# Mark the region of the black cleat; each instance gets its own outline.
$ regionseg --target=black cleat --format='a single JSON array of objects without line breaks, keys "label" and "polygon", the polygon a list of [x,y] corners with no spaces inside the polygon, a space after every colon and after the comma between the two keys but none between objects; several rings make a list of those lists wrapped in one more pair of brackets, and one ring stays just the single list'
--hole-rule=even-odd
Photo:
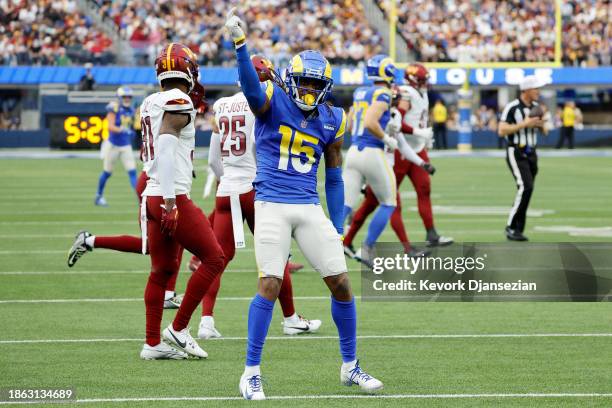
[{"label": "black cleat", "polygon": [[421,249],[413,247],[411,247],[411,249],[405,253],[410,257],[426,257],[430,255],[431,254],[431,250],[427,249]]},{"label": "black cleat", "polygon": [[524,241],[528,241],[528,239],[522,232],[516,231],[510,228],[511,227],[506,227],[505,230],[505,234],[508,240],[514,241],[518,241],[522,242]]}]

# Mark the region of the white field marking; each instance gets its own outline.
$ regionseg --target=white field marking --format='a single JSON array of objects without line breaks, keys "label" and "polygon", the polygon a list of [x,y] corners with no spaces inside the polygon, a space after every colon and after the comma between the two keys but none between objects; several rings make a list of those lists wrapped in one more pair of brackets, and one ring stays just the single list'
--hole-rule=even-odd
[{"label": "white field marking", "polygon": [[[391,340],[414,339],[459,339],[482,338],[560,338],[593,337],[593,338],[606,337],[612,337],[612,333],[492,333],[490,334],[485,333],[481,334],[423,334],[401,335],[358,335],[357,339],[365,340],[374,339],[387,339]],[[67,343],[102,343],[125,342],[142,342],[144,338],[92,338],[90,339],[35,339],[13,340],[0,340],[0,344],[44,344]],[[266,340],[282,341],[303,340],[337,340],[338,336],[303,335],[301,336],[267,336]],[[247,337],[239,336],[234,337],[226,337],[209,339],[206,341],[246,341]]]},{"label": "white field marking", "polygon": [[138,214],[138,209],[134,207],[135,208],[128,208],[124,210],[108,209],[98,210],[94,209],[88,210],[53,210],[49,211],[45,210],[22,210],[10,211],[11,216],[28,215],[47,215],[51,216],[58,215],[72,215],[70,214],[79,215],[111,215]]},{"label": "white field marking", "polygon": [[105,221],[100,220],[96,221],[88,220],[68,220],[46,221],[0,221],[0,225],[67,225],[65,224],[85,226],[92,225],[124,224],[137,225],[137,220],[135,219],[133,220],[103,220]]},{"label": "white field marking", "polygon": [[[47,304],[70,303],[102,303],[125,302],[144,302],[142,297],[137,298],[86,298],[64,299],[24,299],[4,300],[0,300],[0,304],[13,304],[17,303],[22,304]],[[294,300],[329,300],[330,296],[295,296]],[[220,297],[216,300],[225,301],[250,301],[254,298],[252,297]],[[360,298],[359,296],[355,296],[356,299]]]},{"label": "white field marking", "polygon": [[[574,399],[579,398],[608,398],[612,397],[612,393],[515,393],[511,394],[507,393],[482,393],[478,394],[360,394],[335,394],[302,395],[266,396],[266,400],[279,400],[283,401],[296,400],[349,400],[386,399],[390,400],[399,399],[411,399],[415,400],[428,399],[505,399],[570,398]],[[97,398],[70,400],[64,401],[67,403],[87,404],[110,403],[143,402],[199,401],[243,401],[244,397],[232,396],[204,397],[135,397],[113,398]],[[15,404],[38,404],[42,401],[29,401],[11,402],[3,401],[0,405]]]},{"label": "white field marking", "polygon": [[[8,276],[31,275],[35,276],[44,275],[102,275],[115,274],[119,275],[124,274],[135,274],[140,275],[145,274],[149,274],[150,270],[145,268],[141,270],[66,270],[44,271],[0,271],[0,276]],[[246,268],[244,269],[230,269],[223,272],[224,274],[249,273],[247,274],[257,273],[256,268],[250,269]],[[296,273],[312,273],[317,272],[313,269],[309,268],[303,268]],[[348,272],[359,271],[362,269],[356,268],[348,268]]]},{"label": "white field marking", "polygon": [[[50,250],[38,249],[26,249],[24,250],[0,250],[0,255],[21,254],[67,254],[69,250],[65,249]],[[237,252],[254,252],[254,248],[243,248],[236,251]]]},{"label": "white field marking", "polygon": [[582,237],[612,237],[612,227],[608,226],[604,227],[587,227],[565,226],[535,226],[534,231],[554,233],[566,233],[571,236]]},{"label": "white field marking", "polygon": [[[479,216],[488,215],[502,215],[507,216],[510,209],[505,206],[447,206],[435,205],[432,207],[434,214],[470,215],[475,215]],[[540,217],[547,215],[554,214],[555,210],[545,209],[528,209],[527,215],[531,217]],[[418,207],[410,207],[410,211],[418,211]]]}]

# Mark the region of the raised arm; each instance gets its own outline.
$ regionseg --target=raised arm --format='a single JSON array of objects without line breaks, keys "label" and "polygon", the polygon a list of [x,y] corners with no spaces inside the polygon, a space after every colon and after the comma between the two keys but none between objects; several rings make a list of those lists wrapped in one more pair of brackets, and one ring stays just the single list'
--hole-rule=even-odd
[{"label": "raised arm", "polygon": [[235,45],[240,83],[241,88],[248,102],[252,112],[257,116],[261,116],[267,112],[270,106],[270,96],[262,89],[258,75],[251,61],[246,44],[246,37],[243,28],[244,24],[239,17],[235,15],[236,8],[234,7],[229,11],[225,25],[233,40]]}]

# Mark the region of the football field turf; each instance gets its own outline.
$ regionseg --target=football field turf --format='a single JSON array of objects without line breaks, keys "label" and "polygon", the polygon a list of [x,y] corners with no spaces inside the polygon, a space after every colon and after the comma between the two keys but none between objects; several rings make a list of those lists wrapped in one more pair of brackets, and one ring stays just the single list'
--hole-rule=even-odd
[{"label": "football field turf", "polygon": [[[149,257],[98,250],[86,254],[73,269],[66,266],[66,254],[76,232],[83,228],[100,235],[138,234],[137,203],[122,169],[118,169],[108,183],[106,195],[110,208],[94,208],[93,199],[102,162],[90,159],[0,159],[0,184],[4,199],[0,203],[0,388],[75,388],[78,399],[88,406],[186,407],[247,405],[238,394],[237,384],[244,364],[247,309],[256,287],[252,236],[247,232],[247,249],[240,250],[224,275],[214,318],[224,339],[199,343],[210,354],[207,360],[173,361],[141,361],[138,356],[144,338],[144,307],[142,299],[149,268]],[[262,362],[266,396],[273,399],[257,406],[300,406],[478,406],[612,406],[612,305],[608,303],[371,303],[358,301],[358,355],[365,370],[382,380],[386,387],[379,397],[354,400],[365,395],[339,384],[340,362],[336,330],[331,319],[329,293],[316,272],[307,267],[293,275],[296,308],[299,314],[324,320],[320,333],[293,338],[282,336],[280,308],[277,304]],[[550,242],[573,241],[612,241],[612,159],[608,157],[542,157],[526,233],[534,241]],[[503,242],[503,227],[516,190],[503,158],[440,157],[433,160],[438,169],[432,183],[436,225],[440,233],[454,237],[459,242]],[[404,214],[410,236],[415,242],[425,237],[408,180],[402,185]],[[193,196],[207,214],[212,208],[212,199],[200,199],[204,177],[201,159]],[[359,264],[348,262],[355,294],[360,294]],[[186,253],[176,289],[182,293],[189,275],[185,263],[189,257]],[[190,322],[194,336],[199,322],[199,308]],[[393,232],[387,227],[382,240],[395,242]],[[176,312],[165,311],[163,325],[167,325]],[[294,244],[294,261],[306,263]]]}]

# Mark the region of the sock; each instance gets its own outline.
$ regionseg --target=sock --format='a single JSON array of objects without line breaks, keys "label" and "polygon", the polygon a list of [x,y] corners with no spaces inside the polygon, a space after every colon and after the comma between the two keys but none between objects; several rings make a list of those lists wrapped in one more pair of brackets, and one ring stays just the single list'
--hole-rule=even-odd
[{"label": "sock", "polygon": [[243,375],[245,377],[250,377],[254,375],[261,375],[260,366],[258,365],[254,366],[245,366],[245,369]]},{"label": "sock", "polygon": [[92,247],[95,243],[95,248],[101,248],[110,249],[122,252],[137,253],[142,253],[142,241],[140,237],[124,235],[122,236],[110,236],[106,237],[102,236],[95,237],[90,237],[86,238],[86,243],[89,245],[87,240],[91,238],[95,238],[95,242],[92,240]]},{"label": "sock", "polygon": [[356,310],[354,298],[350,301],[346,302],[336,300],[332,295],[331,302],[331,313],[338,330],[340,346],[340,350],[344,364],[354,361],[356,358]]},{"label": "sock", "polygon": [[110,178],[111,177],[111,173],[104,171],[100,174],[99,180],[97,194],[98,196],[102,196],[104,191],[105,185],[109,177]]},{"label": "sock", "polygon": [[401,211],[401,207],[397,206],[391,216],[390,221],[392,228],[396,234],[400,242],[403,244],[405,252],[410,251],[411,247],[410,242],[408,238],[402,218]]},{"label": "sock", "polygon": [[213,316],[216,300],[220,286],[221,275],[216,279],[215,279],[206,292],[202,300],[202,316]]},{"label": "sock", "polygon": [[132,188],[134,189],[136,188],[137,180],[137,174],[136,169],[134,169],[129,171],[128,170],[128,175]]},{"label": "sock", "polygon": [[175,296],[177,294],[173,291],[167,290],[165,290],[165,294],[164,299],[167,300],[168,300]]},{"label": "sock", "polygon": [[93,235],[88,237],[85,240],[85,244],[91,248],[94,248],[95,246],[95,242],[96,236]]},{"label": "sock", "polygon": [[416,189],[417,193],[417,200],[418,210],[426,231],[434,227],[432,207],[430,195],[429,190],[425,191],[421,191],[420,189]]},{"label": "sock", "polygon": [[343,362],[341,369],[343,371],[347,371],[353,369],[357,361],[356,362],[356,359],[348,362]]},{"label": "sock", "polygon": [[394,206],[384,205],[380,205],[373,218],[369,225],[367,234],[365,242],[367,246],[373,246],[383,231],[389,220],[395,208]]},{"label": "sock", "polygon": [[343,220],[346,222],[347,217],[351,214],[352,210],[352,208],[348,206],[345,205],[344,208]]},{"label": "sock", "polygon": [[214,327],[214,320],[213,316],[202,316],[201,321],[201,323],[205,323],[207,326],[211,326]]},{"label": "sock", "polygon": [[261,356],[267,334],[271,321],[273,312],[274,302],[263,297],[257,294],[253,299],[250,305],[248,317],[248,332],[247,353],[246,366],[259,366],[261,361]]},{"label": "sock", "polygon": [[286,316],[284,317],[284,321],[288,323],[297,323],[298,319],[299,321],[299,317],[296,312],[294,314],[290,316]]},{"label": "sock", "polygon": [[284,317],[291,316],[295,314],[295,309],[293,301],[293,297],[291,276],[288,268],[288,264],[286,264],[285,267],[283,279],[278,298],[279,302],[281,306]]},{"label": "sock", "polygon": [[216,261],[203,262],[200,266],[191,276],[188,282],[183,299],[173,322],[173,326],[174,330],[180,331],[186,328],[192,315],[208,289],[216,278],[222,273],[225,264],[223,256]]},{"label": "sock", "polygon": [[366,195],[364,201],[354,214],[352,220],[348,233],[346,233],[343,243],[348,246],[352,244],[354,238],[364,223],[367,218],[378,206],[378,202],[373,193],[366,191]]},{"label": "sock", "polygon": [[155,346],[159,344],[161,340],[160,338],[161,324],[163,311],[165,278],[157,274],[151,273],[146,286],[144,296],[146,311],[146,343],[151,346]]}]

